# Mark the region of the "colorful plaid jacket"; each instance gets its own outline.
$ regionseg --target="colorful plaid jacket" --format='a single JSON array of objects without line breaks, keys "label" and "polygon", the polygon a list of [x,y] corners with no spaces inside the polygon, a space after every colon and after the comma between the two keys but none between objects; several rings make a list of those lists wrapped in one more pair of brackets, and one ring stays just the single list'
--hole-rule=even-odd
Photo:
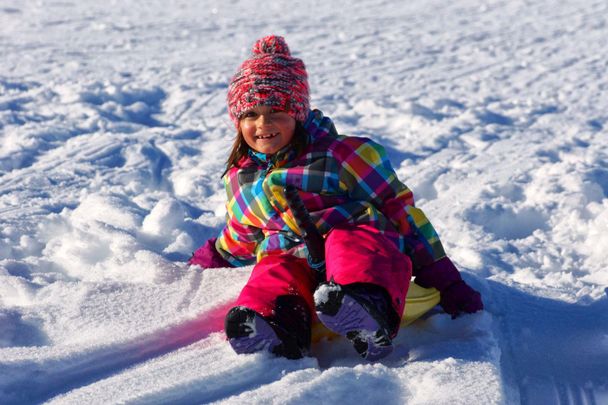
[{"label": "colorful plaid jacket", "polygon": [[271,156],[252,152],[227,172],[224,178],[227,195],[227,224],[216,241],[216,249],[231,265],[238,266],[251,264],[267,255],[286,253],[305,258],[308,252],[300,236],[300,232],[284,197],[284,189],[287,184],[295,185],[320,232],[325,235],[336,225],[345,223],[370,224],[380,230],[413,260],[414,269],[435,262],[446,255],[435,230],[422,211],[415,207],[413,194],[397,177],[382,146],[367,138],[338,135],[331,119],[315,109],[303,125],[308,135],[306,146],[298,156],[290,146]]}]

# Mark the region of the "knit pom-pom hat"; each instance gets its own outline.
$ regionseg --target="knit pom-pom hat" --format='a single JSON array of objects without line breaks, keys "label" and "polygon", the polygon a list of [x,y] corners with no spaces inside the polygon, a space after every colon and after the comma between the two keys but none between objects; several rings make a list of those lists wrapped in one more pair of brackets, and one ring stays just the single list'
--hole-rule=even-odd
[{"label": "knit pom-pom hat", "polygon": [[271,35],[260,39],[253,45],[251,57],[243,62],[229,84],[227,99],[229,115],[237,128],[242,114],[252,108],[259,106],[276,107],[286,112],[297,121],[304,122],[308,115],[310,109],[309,98],[309,90],[305,66],[302,60],[291,56],[288,46],[283,37]]}]

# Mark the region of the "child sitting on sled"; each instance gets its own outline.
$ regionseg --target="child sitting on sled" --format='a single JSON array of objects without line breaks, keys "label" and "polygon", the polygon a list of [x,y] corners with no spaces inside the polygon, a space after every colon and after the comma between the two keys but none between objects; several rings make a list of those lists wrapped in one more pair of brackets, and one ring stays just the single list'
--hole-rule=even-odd
[{"label": "child sitting on sled", "polygon": [[[331,330],[347,338],[362,357],[373,362],[392,352],[392,339],[397,335],[411,276],[421,287],[433,287],[440,291],[442,308],[453,316],[483,309],[480,294],[467,285],[445,252],[432,224],[414,204],[413,194],[397,177],[382,147],[368,138],[339,135],[331,119],[318,110],[310,110],[307,75],[303,61],[292,56],[284,39],[278,36],[268,36],[255,42],[251,58],[244,61],[230,83],[227,98],[229,115],[236,128],[237,136],[228,159],[224,179],[227,195],[227,224],[218,237],[209,240],[193,254],[190,263],[204,268],[233,267],[254,264],[251,276],[225,319],[225,331],[230,344],[238,354],[267,350],[291,359],[307,355],[311,341],[311,326],[315,316]],[[295,186],[310,215],[324,239],[326,258],[326,277],[319,282],[307,259],[308,251],[285,197],[285,186]]]}]

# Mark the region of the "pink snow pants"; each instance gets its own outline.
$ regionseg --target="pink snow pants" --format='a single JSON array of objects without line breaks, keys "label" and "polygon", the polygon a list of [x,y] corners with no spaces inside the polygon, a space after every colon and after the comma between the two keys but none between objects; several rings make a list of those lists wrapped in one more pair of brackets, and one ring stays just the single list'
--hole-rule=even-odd
[{"label": "pink snow pants", "polygon": [[[403,314],[406,296],[412,273],[411,260],[376,229],[368,225],[345,225],[334,228],[328,235],[325,244],[327,281],[332,279],[337,283],[343,285],[354,283],[370,283],[383,287],[389,294],[392,305],[399,316]],[[267,256],[255,265],[248,281],[238,297],[236,305],[247,307],[265,316],[272,316],[276,298],[282,295],[297,295],[303,298],[311,310],[311,314],[315,314],[313,295],[316,285],[316,274],[308,265],[306,260],[286,255]]]}]

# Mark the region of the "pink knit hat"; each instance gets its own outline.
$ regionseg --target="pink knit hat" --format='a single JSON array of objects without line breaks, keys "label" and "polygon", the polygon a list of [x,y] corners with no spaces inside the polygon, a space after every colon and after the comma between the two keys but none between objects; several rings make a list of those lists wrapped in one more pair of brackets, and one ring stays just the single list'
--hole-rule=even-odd
[{"label": "pink knit hat", "polygon": [[271,35],[260,39],[253,45],[251,58],[244,61],[230,83],[227,97],[228,109],[230,117],[237,127],[241,115],[246,111],[257,106],[277,107],[283,109],[297,121],[304,122],[310,110],[308,81],[304,63],[300,59],[292,57],[284,37]]}]

